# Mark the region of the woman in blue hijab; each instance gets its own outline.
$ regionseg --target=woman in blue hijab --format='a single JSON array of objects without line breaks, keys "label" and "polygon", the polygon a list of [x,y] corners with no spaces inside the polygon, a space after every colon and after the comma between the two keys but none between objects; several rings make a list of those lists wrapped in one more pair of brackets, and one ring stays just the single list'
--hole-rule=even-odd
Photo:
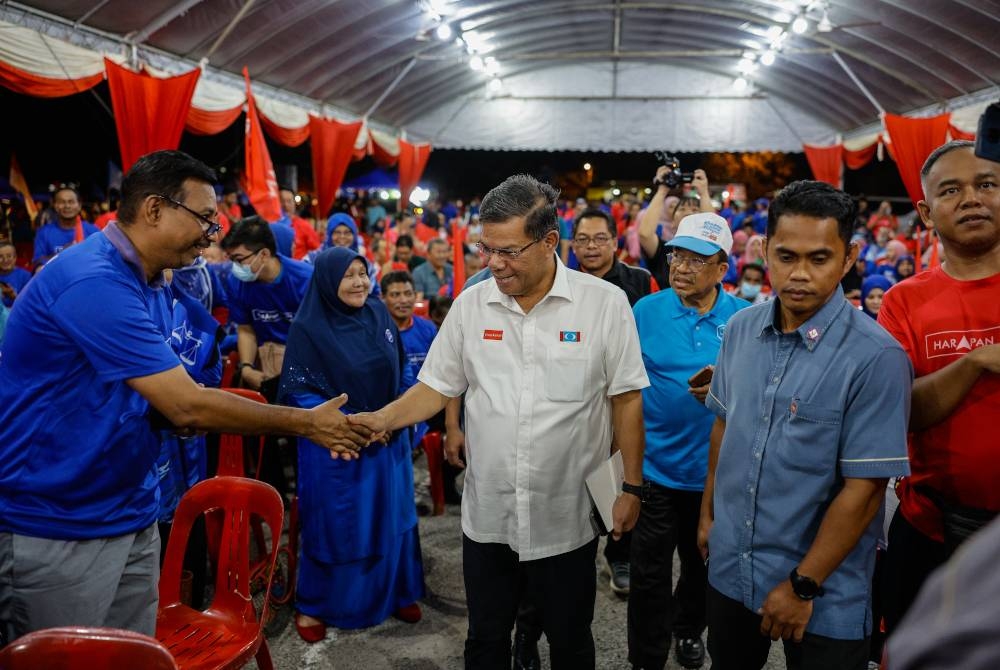
[{"label": "woman in blue hijab", "polygon": [[[303,260],[309,263],[313,263],[317,255],[326,249],[338,247],[348,248],[356,253],[361,254],[361,238],[355,221],[348,213],[338,212],[330,216],[327,223],[326,236],[323,245],[320,249],[309,252]],[[381,296],[381,292],[378,280],[378,271],[374,264],[366,260],[369,277],[371,281],[371,295],[377,298]]]},{"label": "woman in blue hijab", "polygon": [[878,313],[881,307],[882,299],[883,294],[891,288],[893,282],[888,278],[880,274],[876,274],[868,277],[862,282],[861,297],[861,307],[864,312],[873,318],[877,318]]},{"label": "woman in blue hijab", "polygon": [[[301,558],[297,586],[297,628],[304,641],[315,642],[324,638],[326,626],[351,629],[374,626],[392,615],[413,623],[422,617],[416,601],[425,594],[413,491],[410,433],[405,430],[391,436],[386,444],[375,443],[361,451],[358,459],[344,460],[331,458],[330,451],[302,438],[298,444],[298,492],[301,513]],[[278,401],[307,409],[346,392],[348,399],[342,409],[346,414],[377,410],[393,400],[412,383],[397,328],[384,304],[369,295],[369,280],[365,258],[347,248],[335,247],[318,254],[310,286],[289,331]]]}]

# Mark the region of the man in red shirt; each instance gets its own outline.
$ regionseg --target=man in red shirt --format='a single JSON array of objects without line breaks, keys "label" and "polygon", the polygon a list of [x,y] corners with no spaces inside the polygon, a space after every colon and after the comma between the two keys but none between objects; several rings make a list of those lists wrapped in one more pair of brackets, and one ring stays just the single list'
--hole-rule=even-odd
[{"label": "man in red shirt", "polygon": [[283,216],[283,218],[287,217],[295,233],[292,257],[297,260],[301,260],[312,250],[319,249],[322,243],[319,235],[313,226],[305,219],[299,216],[294,192],[291,188],[284,186],[279,186],[279,192]]},{"label": "man in red shirt", "polygon": [[976,157],[972,141],[952,141],[933,151],[921,171],[925,199],[917,204],[923,222],[937,231],[944,248],[945,264],[901,282],[886,293],[877,320],[900,342],[910,357],[916,374],[912,392],[909,455],[912,475],[902,480],[898,488],[900,503],[889,530],[883,593],[886,621],[890,633],[909,608],[928,575],[947,559],[962,537],[953,521],[958,512],[973,528],[1000,510],[1000,437],[994,427],[1000,412],[1000,308],[996,305],[1000,289],[1000,164]]}]

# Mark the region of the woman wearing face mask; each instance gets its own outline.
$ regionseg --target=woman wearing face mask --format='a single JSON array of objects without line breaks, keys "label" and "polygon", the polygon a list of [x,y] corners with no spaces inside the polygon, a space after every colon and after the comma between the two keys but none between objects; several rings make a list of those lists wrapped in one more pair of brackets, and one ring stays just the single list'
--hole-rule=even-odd
[{"label": "woman wearing face mask", "polygon": [[891,280],[884,276],[876,274],[868,277],[862,282],[861,299],[861,307],[864,312],[873,318],[877,318],[882,302],[882,298],[885,292],[889,290],[893,284]]},{"label": "woman wearing face mask", "polygon": [[[413,491],[409,431],[400,431],[385,444],[373,443],[352,460],[330,459],[329,451],[301,438],[298,447],[302,553],[296,594],[298,613],[296,625],[301,637],[309,643],[324,639],[327,625],[348,629],[371,627],[393,615],[412,624],[422,618],[417,600],[425,594]],[[345,248],[334,248],[320,253],[315,260],[315,273],[289,335],[279,397],[282,402],[307,409],[346,392],[348,398],[341,411],[348,413],[376,410],[391,402],[412,383],[397,328],[384,304],[370,296],[365,258]]]},{"label": "woman wearing face mask", "polygon": [[895,266],[895,278],[897,283],[914,275],[915,273],[915,260],[913,256],[908,254],[905,254],[896,259]]},{"label": "woman wearing face mask", "polygon": [[739,281],[735,295],[753,304],[758,304],[766,301],[770,299],[770,293],[765,291],[765,270],[761,265],[755,264],[744,265],[740,273]]}]

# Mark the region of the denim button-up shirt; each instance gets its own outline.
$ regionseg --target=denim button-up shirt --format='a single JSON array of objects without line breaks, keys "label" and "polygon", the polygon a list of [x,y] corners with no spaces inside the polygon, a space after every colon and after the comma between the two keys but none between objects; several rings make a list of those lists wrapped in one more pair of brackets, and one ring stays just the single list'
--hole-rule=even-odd
[{"label": "denim button-up shirt", "polygon": [[[828,507],[843,487],[844,478],[885,478],[908,474],[906,437],[913,370],[899,344],[871,318],[850,306],[839,289],[815,315],[790,334],[775,328],[778,299],[737,312],[728,324],[706,406],[727,424],[715,473],[714,522],[709,539],[709,582],[719,591],[756,613],[768,595],[801,561],[813,543]],[[857,545],[825,582],[826,595],[816,599],[807,632],[839,639],[862,639],[871,633],[870,593],[877,538],[883,522],[884,506],[862,535]]]}]

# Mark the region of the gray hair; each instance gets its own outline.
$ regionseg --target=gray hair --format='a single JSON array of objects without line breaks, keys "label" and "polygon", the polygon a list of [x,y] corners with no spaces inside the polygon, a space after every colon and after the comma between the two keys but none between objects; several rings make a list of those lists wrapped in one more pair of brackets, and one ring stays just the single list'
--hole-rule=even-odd
[{"label": "gray hair", "polygon": [[560,231],[556,206],[559,190],[526,174],[518,174],[510,177],[488,192],[481,202],[479,215],[481,224],[502,223],[516,218],[525,217],[525,233],[534,240],[540,239],[551,231]]}]

